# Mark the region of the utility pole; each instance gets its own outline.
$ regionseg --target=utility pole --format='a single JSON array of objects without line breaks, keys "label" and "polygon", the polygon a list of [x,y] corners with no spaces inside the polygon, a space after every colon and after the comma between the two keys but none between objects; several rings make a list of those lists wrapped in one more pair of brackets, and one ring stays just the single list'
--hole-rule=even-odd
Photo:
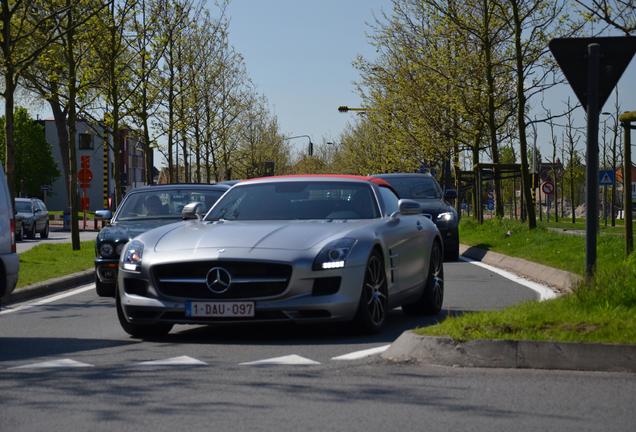
[{"label": "utility pole", "polygon": [[631,174],[632,165],[631,160],[631,130],[636,129],[636,126],[630,123],[636,122],[636,111],[622,113],[618,118],[624,129],[624,158],[623,181],[623,188],[624,196],[623,203],[625,231],[625,252],[627,256],[633,252],[633,237],[632,198],[631,185],[632,181]]}]

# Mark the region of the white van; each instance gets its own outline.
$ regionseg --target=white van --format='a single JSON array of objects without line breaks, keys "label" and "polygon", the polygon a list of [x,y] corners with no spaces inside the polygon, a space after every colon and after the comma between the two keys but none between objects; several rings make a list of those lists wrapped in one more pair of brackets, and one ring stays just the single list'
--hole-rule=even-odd
[{"label": "white van", "polygon": [[0,164],[0,299],[13,291],[17,283],[19,266],[19,259],[16,252],[15,231],[15,220],[11,198],[5,174]]}]

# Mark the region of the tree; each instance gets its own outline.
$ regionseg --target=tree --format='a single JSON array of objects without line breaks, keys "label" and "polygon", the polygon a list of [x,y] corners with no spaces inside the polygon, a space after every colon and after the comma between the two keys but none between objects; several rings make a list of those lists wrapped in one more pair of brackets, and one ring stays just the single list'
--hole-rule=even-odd
[{"label": "tree", "polygon": [[[73,250],[80,250],[79,229],[77,215],[79,208],[79,198],[77,194],[77,160],[75,144],[77,114],[87,114],[86,106],[90,105],[95,97],[95,90],[99,76],[93,67],[94,62],[90,48],[93,38],[100,34],[98,23],[93,18],[104,8],[105,4],[94,0],[55,0],[46,4],[53,11],[63,9],[63,14],[57,17],[56,26],[52,31],[55,36],[38,57],[23,73],[25,78],[23,85],[47,101],[53,112],[62,159],[65,182],[71,215],[71,234]],[[32,38],[50,37],[34,34]]]},{"label": "tree", "polygon": [[562,0],[553,1],[545,0],[495,0],[504,21],[508,24],[513,35],[512,42],[513,61],[511,68],[515,80],[517,112],[516,116],[522,168],[523,192],[526,204],[529,229],[536,228],[536,217],[531,194],[527,152],[528,154],[527,131],[529,123],[527,119],[528,105],[529,100],[534,96],[541,93],[556,83],[553,77],[556,67],[547,49],[547,43],[552,37],[571,35],[577,30],[577,26],[567,27],[564,22],[566,2]]},{"label": "tree", "polygon": [[618,30],[622,32],[626,35],[630,35],[636,31],[636,5],[634,0],[575,0],[586,19],[599,20],[607,24],[607,26]]},{"label": "tree", "polygon": [[0,0],[0,64],[4,81],[4,88],[2,92],[5,102],[5,114],[6,118],[4,131],[5,147],[5,169],[11,194],[15,197],[15,152],[14,129],[14,94],[19,81],[23,73],[60,34],[57,30],[60,17],[65,11],[65,6],[50,10],[47,0]]},{"label": "tree", "polygon": [[[565,176],[568,180],[566,187],[570,199],[571,211],[571,217],[572,223],[576,223],[576,217],[575,210],[579,201],[579,196],[580,184],[584,178],[584,170],[581,155],[578,149],[578,143],[581,137],[575,128],[571,108],[570,100],[568,97],[567,106],[567,110],[565,130],[565,140],[563,144],[564,152],[567,159],[565,170]],[[564,194],[567,192],[564,189]]]},{"label": "tree", "polygon": [[[43,125],[32,119],[25,108],[17,107],[14,114],[15,174],[13,187],[18,196],[41,196],[41,186],[50,185],[60,174],[52,156],[51,147],[46,141]],[[0,134],[0,157],[4,164],[5,138]],[[6,119],[3,115],[0,119],[0,127],[4,127]]]}]

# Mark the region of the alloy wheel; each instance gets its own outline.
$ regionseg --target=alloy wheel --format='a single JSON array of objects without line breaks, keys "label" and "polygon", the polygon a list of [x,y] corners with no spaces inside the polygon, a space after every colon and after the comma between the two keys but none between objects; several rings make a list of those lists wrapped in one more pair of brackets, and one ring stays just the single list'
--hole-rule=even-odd
[{"label": "alloy wheel", "polygon": [[372,255],[368,262],[365,277],[364,288],[367,301],[367,307],[370,319],[374,325],[378,326],[382,324],[386,317],[387,307],[386,282],[382,263],[377,255]]}]

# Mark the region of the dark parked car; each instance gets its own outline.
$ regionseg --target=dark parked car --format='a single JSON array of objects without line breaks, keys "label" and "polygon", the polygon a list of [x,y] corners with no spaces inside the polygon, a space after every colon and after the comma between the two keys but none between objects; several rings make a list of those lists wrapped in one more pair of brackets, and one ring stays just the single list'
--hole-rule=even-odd
[{"label": "dark parked car", "polygon": [[16,210],[15,215],[15,240],[20,242],[23,238],[23,218],[21,214],[19,214]]},{"label": "dark parked car", "polygon": [[104,297],[114,297],[117,278],[119,257],[124,246],[130,239],[151,229],[164,225],[177,222],[182,220],[182,209],[188,204],[194,202],[202,203],[196,211],[203,216],[225,191],[229,189],[229,185],[213,184],[172,184],[140,187],[128,192],[113,216],[109,210],[101,210],[96,212],[96,216],[111,222],[99,232],[96,240],[95,279],[97,295]]},{"label": "dark parked car", "polygon": [[458,230],[459,218],[456,209],[448,202],[457,198],[456,190],[448,190],[444,192],[434,177],[430,174],[408,173],[396,173],[394,174],[387,174],[373,175],[387,181],[397,192],[400,199],[411,199],[419,202],[422,207],[424,214],[431,218],[438,228],[444,241],[445,259],[453,261],[459,258],[459,237]]},{"label": "dark parked car", "polygon": [[48,211],[44,203],[40,200],[36,198],[15,198],[15,207],[17,214],[15,219],[22,219],[22,235],[30,239],[34,239],[36,234],[39,233],[41,238],[45,239],[48,238],[49,232],[49,218]]}]

